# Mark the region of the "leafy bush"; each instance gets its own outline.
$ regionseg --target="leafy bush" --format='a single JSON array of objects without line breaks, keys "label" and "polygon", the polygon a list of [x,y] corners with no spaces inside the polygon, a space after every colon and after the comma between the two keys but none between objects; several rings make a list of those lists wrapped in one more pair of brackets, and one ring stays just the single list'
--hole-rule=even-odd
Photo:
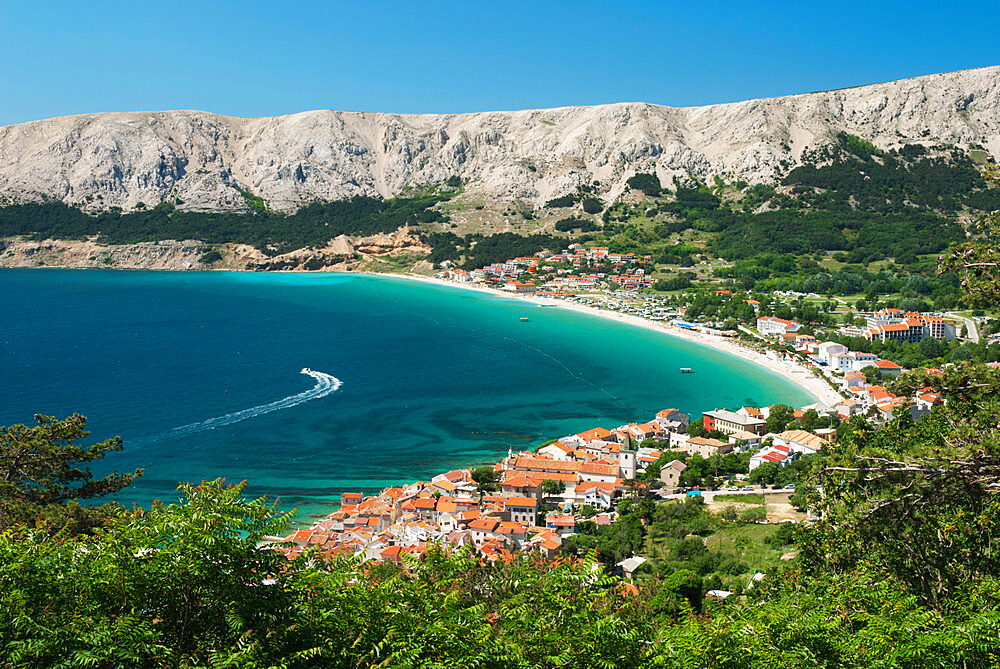
[{"label": "leafy bush", "polygon": [[574,206],[577,198],[573,195],[567,195],[551,199],[545,203],[545,208],[562,208]]},{"label": "leafy bush", "polygon": [[780,548],[794,543],[795,528],[794,523],[783,522],[778,524],[778,527],[775,533],[764,540],[769,545],[776,548]]},{"label": "leafy bush", "polygon": [[199,259],[199,263],[204,264],[211,264],[222,260],[222,255],[219,251],[215,250],[211,250],[203,254]]},{"label": "leafy bush", "polygon": [[692,282],[687,277],[673,277],[669,279],[663,279],[655,281],[653,285],[654,290],[661,291],[667,291],[682,290],[690,288],[692,286]]},{"label": "leafy bush", "polygon": [[572,217],[567,217],[555,223],[555,230],[559,231],[568,232],[575,230],[582,232],[594,231],[599,229],[596,224],[589,220]]},{"label": "leafy bush", "polygon": [[751,508],[743,509],[739,515],[739,521],[745,523],[754,523],[766,521],[766,509],[763,507],[753,507]]},{"label": "leafy bush", "polygon": [[638,173],[626,180],[626,184],[631,188],[639,191],[649,196],[658,196],[662,191],[662,186],[658,178],[655,174],[643,173]]}]

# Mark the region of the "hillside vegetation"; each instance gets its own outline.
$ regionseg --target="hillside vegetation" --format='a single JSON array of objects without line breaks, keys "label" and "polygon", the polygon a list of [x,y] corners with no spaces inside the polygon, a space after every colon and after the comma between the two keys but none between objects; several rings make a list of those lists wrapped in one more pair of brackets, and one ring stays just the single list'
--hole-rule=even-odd
[{"label": "hillside vegetation", "polygon": [[349,200],[310,204],[289,215],[272,212],[263,206],[244,212],[196,212],[180,210],[169,204],[161,204],[149,210],[142,209],[126,213],[116,209],[92,215],[60,202],[28,203],[0,208],[0,237],[23,236],[35,239],[85,239],[93,237],[102,244],[127,244],[136,242],[191,239],[211,243],[234,243],[251,245],[271,256],[303,248],[321,246],[340,235],[367,235],[392,232],[403,226],[443,219],[443,215],[432,207],[450,196],[436,189],[429,193],[414,197],[385,200],[359,196]]},{"label": "hillside vegetation", "polygon": [[665,188],[654,175],[641,173],[628,180],[629,195],[607,206],[595,197],[596,185],[582,186],[536,210],[521,209],[518,216],[535,223],[534,231],[456,234],[454,219],[459,215],[441,204],[463,195],[463,181],[457,178],[388,200],[359,196],[348,200],[308,204],[292,214],[273,213],[260,198],[244,192],[249,207],[243,212],[191,212],[166,203],[125,213],[116,209],[92,215],[56,201],[0,207],[0,237],[24,236],[33,239],[95,239],[103,244],[192,239],[214,244],[249,244],[270,255],[323,245],[339,235],[365,236],[411,225],[433,250],[427,259],[436,264],[449,259],[467,270],[544,250],[559,251],[571,242],[608,246],[611,251],[651,256],[661,276],[673,278],[702,259],[722,258],[728,263],[716,269],[714,280],[734,279],[741,287],[768,290],[779,288],[843,294],[862,292],[883,279],[875,275],[890,262],[901,271],[935,281],[934,255],[966,237],[968,223],[984,213],[1000,209],[1000,189],[990,187],[968,155],[952,148],[909,145],[885,153],[857,137],[843,133],[805,154],[803,165],[790,170],[774,186],[730,183],[718,178],[710,185],[686,179]]}]

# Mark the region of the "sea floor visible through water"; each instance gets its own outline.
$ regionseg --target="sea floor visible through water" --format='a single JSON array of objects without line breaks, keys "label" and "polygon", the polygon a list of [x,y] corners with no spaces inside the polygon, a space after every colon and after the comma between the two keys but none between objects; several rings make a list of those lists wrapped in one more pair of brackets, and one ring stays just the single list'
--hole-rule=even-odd
[{"label": "sea floor visible through water", "polygon": [[76,270],[2,270],[0,291],[6,298],[6,316],[0,323],[0,424],[31,423],[34,413],[63,416],[76,411],[88,417],[93,440],[121,434],[125,447],[94,470],[145,468],[145,475],[116,497],[124,505],[176,500],[178,481],[248,480],[250,494],[279,496],[284,507],[299,507],[298,523],[330,512],[343,491],[374,492],[387,485],[422,479],[452,468],[495,461],[507,452],[599,425],[610,428],[631,421],[646,421],[658,410],[672,406],[692,414],[714,408],[814,401],[800,387],[751,363],[668,335],[584,314],[533,305],[520,300],[385,277],[343,274],[290,274]]}]

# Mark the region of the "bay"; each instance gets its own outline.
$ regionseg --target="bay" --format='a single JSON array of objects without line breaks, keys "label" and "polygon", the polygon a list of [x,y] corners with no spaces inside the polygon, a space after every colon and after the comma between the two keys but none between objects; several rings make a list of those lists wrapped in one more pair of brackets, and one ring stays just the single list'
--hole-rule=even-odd
[{"label": "bay", "polygon": [[176,500],[178,481],[248,480],[250,494],[279,496],[285,506],[299,508],[299,522],[329,511],[343,491],[372,492],[394,483],[423,479],[452,468],[494,461],[505,453],[599,425],[610,428],[632,421],[648,421],[657,410],[672,406],[696,416],[706,409],[786,402],[797,406],[813,401],[802,389],[756,365],[674,337],[587,314],[535,306],[521,300],[395,278],[346,274],[159,272],[41,269],[0,271],[0,425],[31,423],[34,413],[63,416],[76,411],[87,416],[93,440],[121,434],[125,447],[94,470],[145,468],[145,475],[116,498],[125,505]]}]

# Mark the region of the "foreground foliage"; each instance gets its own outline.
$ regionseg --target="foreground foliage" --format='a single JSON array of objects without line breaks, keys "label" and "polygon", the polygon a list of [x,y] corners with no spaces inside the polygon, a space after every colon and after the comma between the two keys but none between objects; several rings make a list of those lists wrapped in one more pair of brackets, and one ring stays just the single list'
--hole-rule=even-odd
[{"label": "foreground foliage", "polygon": [[0,428],[0,530],[18,525],[32,525],[51,531],[68,530],[75,533],[88,531],[112,510],[108,507],[83,507],[77,501],[114,493],[128,486],[142,471],[122,474],[115,472],[95,480],[86,465],[102,459],[109,453],[122,450],[122,441],[118,436],[86,447],[77,443],[88,436],[85,417],[75,414],[61,421],[49,416],[35,415],[36,426],[14,425]]},{"label": "foreground foliage", "polygon": [[949,402],[915,424],[906,416],[877,431],[858,418],[845,440],[822,465],[817,480],[823,491],[812,496],[825,518],[803,537],[807,564],[825,573],[846,573],[863,566],[872,566],[892,576],[931,606],[943,610],[954,600],[975,601],[991,597],[1000,576],[1000,560],[996,555],[996,537],[1000,535],[1000,430],[997,419],[1000,414],[1000,371],[975,365],[949,369],[942,378],[920,375],[900,382],[902,392],[912,391],[931,382],[947,396]]},{"label": "foreground foliage", "polygon": [[799,571],[772,573],[744,601],[709,604],[700,615],[689,604],[683,579],[649,580],[631,595],[612,578],[595,573],[592,560],[549,562],[522,554],[505,561],[484,562],[465,552],[448,556],[432,551],[425,562],[372,566],[345,559],[328,561],[313,553],[287,563],[279,553],[256,547],[261,538],[288,523],[264,500],[244,501],[244,485],[227,487],[217,482],[184,489],[184,502],[127,515],[94,536],[52,538],[35,532],[0,535],[0,661],[11,666],[196,666],[477,667],[869,667],[989,666],[1000,659],[996,646],[1000,621],[996,608],[934,610],[889,579],[865,571],[814,579]]},{"label": "foreground foliage", "polygon": [[[444,553],[432,547],[424,561],[377,564],[324,556],[312,548],[290,562],[278,551],[260,547],[263,538],[283,532],[291,519],[266,500],[245,500],[245,484],[227,487],[221,481],[182,488],[182,502],[123,513],[119,508],[83,534],[73,525],[37,528],[22,523],[0,533],[0,666],[57,667],[233,666],[428,667],[991,667],[1000,662],[1000,568],[995,544],[1000,522],[997,418],[1000,414],[1000,371],[968,364],[933,380],[949,403],[915,424],[902,418],[876,431],[860,417],[851,421],[842,443],[812,464],[813,502],[824,517],[818,526],[793,533],[801,558],[785,569],[772,568],[760,582],[720,603],[703,596],[718,572],[742,572],[706,550],[702,541],[719,523],[696,502],[656,504],[643,500],[622,500],[619,521],[605,531],[576,541],[578,556],[551,561],[521,553],[491,563],[470,552]],[[83,428],[79,416],[65,425],[51,419],[39,428],[6,429],[45,453]],[[645,551],[649,541],[661,551],[628,587],[598,564]],[[925,376],[898,381],[915,389],[929,382]],[[786,531],[774,535],[775,549],[792,539]]]}]

